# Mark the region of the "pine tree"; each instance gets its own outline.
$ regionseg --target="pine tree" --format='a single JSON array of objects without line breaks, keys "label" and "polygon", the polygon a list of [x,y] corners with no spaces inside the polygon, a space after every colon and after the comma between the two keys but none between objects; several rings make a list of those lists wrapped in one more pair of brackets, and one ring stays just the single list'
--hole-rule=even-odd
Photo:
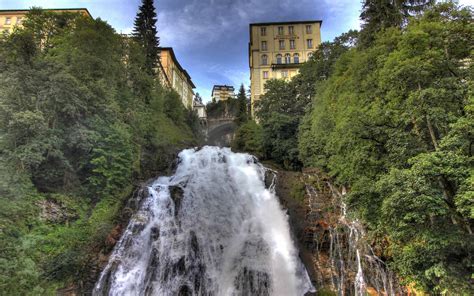
[{"label": "pine tree", "polygon": [[134,24],[133,37],[141,44],[145,51],[146,56],[145,63],[145,68],[148,73],[153,74],[153,70],[156,66],[159,58],[159,38],[157,35],[157,27],[156,29],[157,15],[153,4],[153,0],[142,0],[142,4],[139,8]]},{"label": "pine tree", "polygon": [[364,23],[362,27],[363,29],[361,33],[360,40],[361,44],[366,45],[370,45],[375,38],[376,33],[383,29],[391,27],[398,27],[402,25],[410,15],[421,12],[427,7],[434,4],[435,0],[364,0],[363,7],[360,17]]},{"label": "pine tree", "polygon": [[238,95],[237,94],[238,107],[236,119],[237,124],[240,125],[244,123],[248,120],[248,116],[247,99],[245,88],[243,84],[241,84]]}]

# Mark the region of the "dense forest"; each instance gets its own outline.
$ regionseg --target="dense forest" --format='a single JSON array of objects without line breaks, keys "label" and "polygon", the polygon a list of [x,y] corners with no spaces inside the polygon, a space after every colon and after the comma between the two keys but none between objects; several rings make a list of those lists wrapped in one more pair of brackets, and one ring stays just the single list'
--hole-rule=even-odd
[{"label": "dense forest", "polygon": [[0,271],[0,295],[53,295],[57,289],[71,283],[84,284],[94,268],[94,261],[101,250],[111,248],[106,239],[120,218],[119,212],[139,181],[144,181],[167,169],[180,149],[196,144],[198,140],[195,135],[197,120],[196,115],[184,108],[177,93],[163,88],[149,69],[152,65],[144,48],[135,40],[118,34],[104,21],[87,18],[77,14],[64,13],[60,14],[33,9],[24,21],[24,27],[0,38]]},{"label": "dense forest", "polygon": [[325,171],[339,184],[349,188],[348,205],[350,214],[364,223],[372,244],[383,250],[382,257],[398,275],[402,284],[415,286],[417,290],[435,294],[466,295],[474,293],[472,280],[474,240],[472,229],[474,225],[474,186],[473,163],[474,123],[473,45],[474,35],[473,13],[471,8],[461,8],[452,3],[433,4],[434,1],[393,1],[393,5],[383,1],[364,1],[364,9],[361,16],[364,24],[360,32],[351,31],[321,45],[310,61],[301,67],[300,74],[291,81],[273,80],[266,83],[266,94],[256,104],[257,123],[250,121],[242,125],[237,132],[235,146],[279,163],[287,169],[296,169],[314,167]]}]

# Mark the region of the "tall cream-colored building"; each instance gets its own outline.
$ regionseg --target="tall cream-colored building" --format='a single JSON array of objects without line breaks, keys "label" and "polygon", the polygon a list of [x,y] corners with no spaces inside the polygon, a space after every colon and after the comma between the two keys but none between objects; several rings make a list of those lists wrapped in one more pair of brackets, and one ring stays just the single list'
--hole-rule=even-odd
[{"label": "tall cream-colored building", "polygon": [[265,83],[270,79],[289,79],[298,74],[300,65],[309,59],[321,42],[321,36],[320,29],[323,22],[319,20],[311,21],[280,22],[260,23],[256,23],[250,24],[249,60],[251,88],[251,95],[252,115],[254,112],[254,104],[264,92]]},{"label": "tall cream-colored building", "polygon": [[172,48],[170,47],[160,47],[160,67],[161,71],[166,75],[166,79],[170,85],[181,97],[183,105],[191,110],[193,108],[193,104],[194,90],[195,86],[191,79],[190,75],[188,73],[180,64],[177,59]]},{"label": "tall cream-colored building", "polygon": [[[15,26],[21,26],[24,19],[25,19],[26,15],[29,11],[29,9],[25,9],[21,10],[0,10],[0,33],[8,33],[12,32]],[[67,12],[74,13],[79,13],[85,16],[92,18],[92,17],[87,8],[66,8],[62,9],[44,9],[45,11],[49,11],[59,13]]]},{"label": "tall cream-colored building", "polygon": [[234,88],[233,86],[223,85],[214,85],[213,87],[211,96],[212,100],[216,102],[221,101],[227,100],[229,98],[235,98]]}]

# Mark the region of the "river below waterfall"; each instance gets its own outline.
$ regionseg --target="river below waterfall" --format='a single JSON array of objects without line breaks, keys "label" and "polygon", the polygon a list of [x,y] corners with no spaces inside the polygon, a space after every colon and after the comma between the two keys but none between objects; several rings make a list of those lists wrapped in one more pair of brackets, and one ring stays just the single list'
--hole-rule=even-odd
[{"label": "river below waterfall", "polygon": [[287,215],[282,209],[273,187],[265,185],[266,170],[253,155],[234,153],[229,149],[207,146],[201,149],[187,149],[180,153],[175,174],[170,177],[159,177],[149,187],[147,197],[142,200],[140,208],[133,217],[115,248],[93,291],[94,295],[281,295],[302,295],[315,290],[301,261],[291,236]]}]

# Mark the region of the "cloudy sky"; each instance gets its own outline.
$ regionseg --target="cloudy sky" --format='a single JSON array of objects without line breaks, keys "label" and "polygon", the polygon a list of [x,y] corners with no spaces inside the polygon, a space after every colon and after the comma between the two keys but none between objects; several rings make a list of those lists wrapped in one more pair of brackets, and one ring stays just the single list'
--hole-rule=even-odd
[{"label": "cloudy sky", "polygon": [[[180,63],[190,74],[199,92],[206,101],[210,99],[213,84],[229,84],[238,87],[240,83],[249,84],[249,76],[247,52],[248,44],[248,24],[254,22],[305,20],[323,20],[322,35],[323,40],[331,40],[336,36],[351,29],[358,29],[361,0],[199,0],[154,0],[158,15],[158,33],[161,40],[161,46],[173,47]],[[36,6],[47,8],[87,7],[93,17],[105,20],[119,32],[127,33],[131,32],[134,18],[141,0],[0,0],[0,9],[21,9]],[[474,0],[461,0],[461,4],[473,4]]]}]

